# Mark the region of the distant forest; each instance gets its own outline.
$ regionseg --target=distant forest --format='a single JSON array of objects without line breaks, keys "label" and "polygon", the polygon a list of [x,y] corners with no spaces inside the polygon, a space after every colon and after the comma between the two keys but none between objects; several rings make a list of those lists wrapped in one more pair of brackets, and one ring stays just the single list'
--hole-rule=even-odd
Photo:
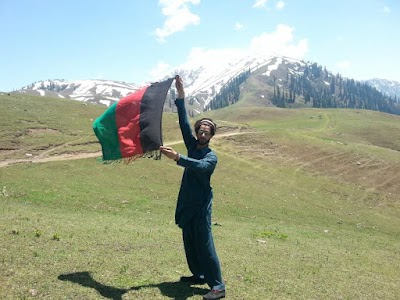
[{"label": "distant forest", "polygon": [[236,77],[230,80],[223,86],[219,92],[209,103],[204,110],[212,110],[224,107],[235,103],[239,100],[240,92],[240,85],[247,80],[250,75],[250,69],[249,71],[243,72]]},{"label": "distant forest", "polygon": [[[380,92],[375,88],[367,84],[351,79],[343,78],[340,74],[334,75],[315,63],[306,65],[303,72],[296,75],[288,73],[285,79],[279,80],[272,75],[273,95],[269,99],[273,105],[284,108],[293,107],[300,103],[309,107],[320,108],[342,108],[365,109],[400,115],[400,106],[399,99],[390,97]],[[208,105],[205,110],[220,108],[234,103],[239,100],[240,91],[239,87],[250,75],[250,70],[241,74],[227,83]]]}]

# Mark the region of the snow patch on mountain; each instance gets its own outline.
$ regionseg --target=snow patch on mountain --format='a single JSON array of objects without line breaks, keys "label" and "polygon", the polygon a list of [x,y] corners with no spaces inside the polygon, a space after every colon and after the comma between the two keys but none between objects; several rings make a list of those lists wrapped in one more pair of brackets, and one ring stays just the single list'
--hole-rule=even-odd
[{"label": "snow patch on mountain", "polygon": [[268,70],[264,75],[269,76],[273,70],[276,70],[282,62],[287,60],[290,62],[298,62],[298,60],[272,56],[266,55],[259,54],[255,55],[235,56],[233,61],[224,61],[215,65],[201,66],[189,68],[187,66],[183,65],[175,70],[173,74],[180,74],[185,83],[185,90],[188,97],[196,98],[198,104],[203,107],[207,106],[209,103],[227,82],[246,71],[252,72],[264,66],[270,65]]},{"label": "snow patch on mountain", "polygon": [[276,63],[272,65],[268,66],[267,71],[268,72],[263,73],[263,75],[268,76],[272,75],[271,74],[271,71],[276,70],[277,70],[279,66],[282,62],[282,58],[278,58],[276,61]]},{"label": "snow patch on mountain", "polygon": [[57,96],[61,98],[67,98],[79,101],[86,102],[104,104],[108,106],[131,93],[139,89],[139,85],[116,81],[106,80],[46,80],[37,82],[22,88],[19,92],[31,93],[33,94],[38,93],[42,96]]},{"label": "snow patch on mountain", "polygon": [[385,94],[391,97],[397,97],[398,101],[400,98],[400,82],[390,80],[375,78],[366,81],[369,85],[375,88],[380,92]]}]

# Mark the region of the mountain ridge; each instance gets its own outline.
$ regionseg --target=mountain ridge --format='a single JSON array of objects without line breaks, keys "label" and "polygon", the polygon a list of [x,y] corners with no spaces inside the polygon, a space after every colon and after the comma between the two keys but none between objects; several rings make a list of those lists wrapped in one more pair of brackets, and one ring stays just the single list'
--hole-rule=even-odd
[{"label": "mountain ridge", "polygon": [[[255,74],[257,70],[264,69],[264,71],[261,75],[265,77],[269,85],[271,85],[271,80],[284,81],[285,76],[301,76],[306,68],[319,64],[282,56],[266,56],[258,54],[257,55],[237,57],[233,60],[223,62],[217,65],[198,64],[197,66],[181,66],[177,68],[171,73],[165,76],[162,80],[179,74],[184,80],[189,112],[192,116],[201,113],[210,107],[210,103],[218,94],[224,86],[244,72],[250,71],[250,73]],[[97,79],[93,80],[57,80],[44,80],[33,83],[22,88],[15,92],[46,96],[68,98],[84,102],[91,103],[103,104],[108,106],[140,88],[138,84],[119,81]],[[400,82],[381,79],[374,79],[370,81],[364,81],[386,95],[400,95]],[[173,101],[166,101],[165,110],[174,110]],[[271,100],[271,93],[266,93],[265,105]],[[325,69],[327,73],[333,74]],[[331,83],[326,82],[327,86]]]},{"label": "mountain ridge", "polygon": [[379,91],[393,98],[397,98],[398,100],[400,97],[400,82],[399,82],[392,80],[376,78],[375,78],[364,81],[366,82],[370,85],[375,88]]},{"label": "mountain ridge", "polygon": [[69,80],[59,79],[51,80],[50,79],[36,82],[26,86],[16,92],[25,93],[43,96],[54,96],[62,98],[69,98],[75,100],[91,103],[103,104],[108,106],[112,103],[117,101],[122,98],[135,91],[140,87],[136,84],[109,80],[96,79],[92,80]]}]

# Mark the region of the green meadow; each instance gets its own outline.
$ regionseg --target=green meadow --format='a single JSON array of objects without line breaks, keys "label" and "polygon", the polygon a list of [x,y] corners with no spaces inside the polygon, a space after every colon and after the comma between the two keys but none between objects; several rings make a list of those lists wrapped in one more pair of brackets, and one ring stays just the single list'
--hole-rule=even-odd
[{"label": "green meadow", "polygon": [[[212,180],[214,190],[213,233],[227,288],[227,299],[400,299],[400,117],[366,110],[324,109],[284,109],[250,106],[240,102],[232,106],[206,113],[218,123],[220,129],[210,144],[220,159]],[[130,164],[103,164],[98,161],[100,147],[91,127],[93,121],[105,110],[105,106],[87,105],[74,101],[4,93],[0,98],[0,299],[198,299],[209,290],[206,285],[189,286],[179,282],[179,277],[188,274],[180,230],[174,223],[174,212],[183,169],[163,156],[161,160],[139,159]],[[184,154],[176,114],[163,113],[163,141]],[[84,159],[82,154],[94,154]]]}]

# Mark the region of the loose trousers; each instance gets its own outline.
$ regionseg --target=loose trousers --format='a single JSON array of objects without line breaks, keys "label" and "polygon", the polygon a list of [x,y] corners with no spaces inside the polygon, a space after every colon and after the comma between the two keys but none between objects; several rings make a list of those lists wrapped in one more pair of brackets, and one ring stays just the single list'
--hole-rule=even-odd
[{"label": "loose trousers", "polygon": [[220,263],[216,252],[211,229],[211,212],[207,212],[206,216],[202,215],[193,217],[182,229],[184,247],[188,266],[193,275],[198,276],[203,275],[208,285],[212,288],[220,290],[225,289],[225,286],[222,277]]}]

